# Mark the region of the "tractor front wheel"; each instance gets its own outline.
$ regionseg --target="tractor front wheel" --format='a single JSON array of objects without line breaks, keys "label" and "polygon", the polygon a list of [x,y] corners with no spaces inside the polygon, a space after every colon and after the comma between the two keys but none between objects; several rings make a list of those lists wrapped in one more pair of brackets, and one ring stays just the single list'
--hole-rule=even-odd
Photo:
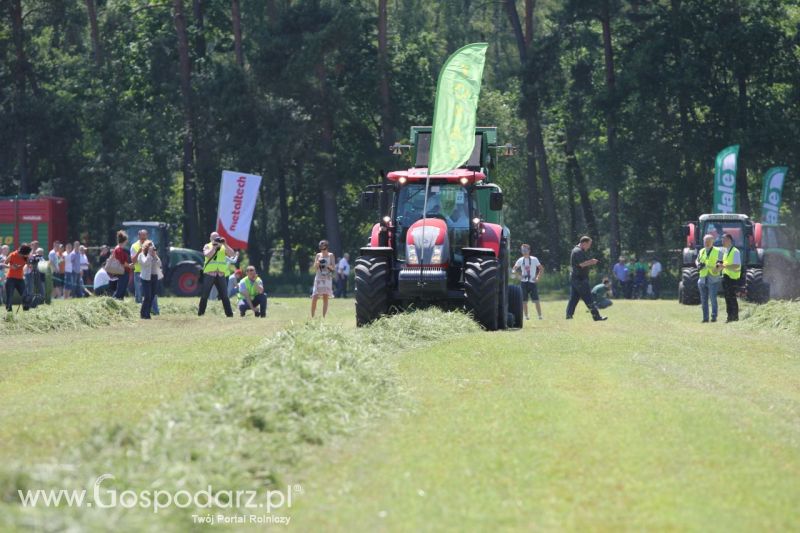
[{"label": "tractor front wheel", "polygon": [[681,281],[679,283],[679,300],[681,304],[690,305],[696,305],[700,304],[700,296],[698,284],[699,276],[697,268],[687,267],[682,269]]},{"label": "tractor front wheel", "polygon": [[355,292],[356,324],[358,328],[369,324],[389,312],[389,288],[390,270],[388,258],[376,256],[362,256],[357,259],[355,265]]},{"label": "tractor front wheel", "polygon": [[498,259],[491,257],[475,257],[467,260],[464,272],[466,299],[466,310],[472,313],[476,321],[485,329],[489,331],[496,331],[499,326],[498,314],[500,283],[500,271]]},{"label": "tractor front wheel", "polygon": [[769,284],[765,282],[763,275],[763,270],[760,268],[751,268],[747,270],[745,278],[746,296],[747,301],[759,304],[762,304],[768,302],[770,297],[770,288]]}]

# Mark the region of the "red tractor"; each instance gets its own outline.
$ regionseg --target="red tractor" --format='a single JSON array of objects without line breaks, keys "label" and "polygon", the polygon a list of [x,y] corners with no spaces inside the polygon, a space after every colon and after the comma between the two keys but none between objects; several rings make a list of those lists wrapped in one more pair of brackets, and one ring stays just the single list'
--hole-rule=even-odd
[{"label": "red tractor", "polygon": [[714,246],[719,248],[722,244],[722,235],[726,233],[730,234],[736,247],[740,250],[743,270],[742,275],[743,290],[742,294],[748,301],[756,303],[766,303],[770,297],[770,287],[764,278],[764,251],[762,247],[762,224],[752,222],[745,214],[702,214],[697,222],[692,222],[683,226],[686,243],[681,255],[682,270],[678,288],[678,299],[681,304],[692,305],[700,304],[700,295],[698,286],[699,272],[695,263],[703,246],[703,237],[710,234],[714,239]]},{"label": "red tractor", "polygon": [[522,326],[522,294],[519,286],[509,286],[509,229],[502,224],[503,195],[500,187],[488,181],[488,170],[494,166],[493,157],[497,156],[496,128],[477,128],[475,147],[466,165],[445,174],[431,176],[426,198],[426,182],[431,133],[431,127],[412,127],[411,138],[415,166],[409,170],[390,172],[380,185],[369,186],[361,195],[364,206],[378,209],[380,221],[373,226],[368,246],[362,248],[355,265],[356,320],[358,326],[364,326],[386,314],[411,308],[434,305],[447,309],[463,309],[471,313],[481,326],[490,331]]}]

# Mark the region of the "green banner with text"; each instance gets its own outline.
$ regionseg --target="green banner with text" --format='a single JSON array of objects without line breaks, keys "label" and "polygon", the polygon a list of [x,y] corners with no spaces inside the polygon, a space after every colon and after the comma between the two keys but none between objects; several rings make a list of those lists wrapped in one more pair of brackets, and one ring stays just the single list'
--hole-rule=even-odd
[{"label": "green banner with text", "polygon": [[734,145],[721,150],[716,158],[714,186],[714,198],[713,202],[712,213],[736,213],[736,200],[735,196],[736,188],[736,176],[738,161],[739,145]]},{"label": "green banner with text", "polygon": [[489,43],[474,43],[462,47],[447,59],[439,75],[434,111],[428,175],[433,175],[445,173],[461,166],[469,159],[475,143],[476,114],[487,47]]},{"label": "green banner with text", "polygon": [[761,216],[762,222],[770,224],[777,224],[779,219],[779,213],[782,196],[782,191],[786,175],[788,171],[788,167],[773,167],[768,170],[764,176],[762,196],[762,207]]}]

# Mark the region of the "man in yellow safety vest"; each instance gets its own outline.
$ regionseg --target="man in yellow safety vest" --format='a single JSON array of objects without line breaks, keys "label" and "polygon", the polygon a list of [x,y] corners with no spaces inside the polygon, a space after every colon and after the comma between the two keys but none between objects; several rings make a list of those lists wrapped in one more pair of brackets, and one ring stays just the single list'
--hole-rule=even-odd
[{"label": "man in yellow safety vest", "polygon": [[742,264],[741,253],[733,244],[733,237],[728,233],[723,234],[723,251],[720,264],[722,269],[723,280],[722,283],[725,297],[727,318],[726,322],[731,322],[738,321],[738,303],[736,291],[739,288],[742,271]]},{"label": "man in yellow safety vest", "polygon": [[717,296],[721,283],[720,268],[718,268],[718,262],[721,258],[721,254],[719,249],[713,246],[715,239],[712,235],[708,234],[704,236],[704,247],[698,255],[696,262],[699,276],[698,283],[698,287],[701,299],[701,304],[703,316],[702,322],[705,323],[709,322],[709,300],[711,303],[711,322],[717,322],[718,310]]},{"label": "man in yellow safety vest", "polygon": [[212,287],[216,287],[219,297],[222,301],[226,317],[232,317],[233,314],[227,290],[227,280],[229,269],[227,257],[236,254],[233,250],[217,232],[211,232],[210,237],[210,242],[203,247],[203,254],[205,258],[202,280],[201,297],[197,316],[203,316],[205,312],[209,295]]},{"label": "man in yellow safety vest", "polygon": [[246,275],[239,283],[239,302],[238,306],[241,317],[245,317],[247,309],[252,309],[256,317],[264,318],[266,316],[267,302],[267,298],[262,280],[257,274],[255,266],[249,265],[246,270]]}]

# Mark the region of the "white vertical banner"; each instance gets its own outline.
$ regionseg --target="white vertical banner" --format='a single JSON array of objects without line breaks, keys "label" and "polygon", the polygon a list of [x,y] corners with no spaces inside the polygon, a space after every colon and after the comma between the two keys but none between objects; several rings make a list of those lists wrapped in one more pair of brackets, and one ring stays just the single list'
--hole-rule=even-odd
[{"label": "white vertical banner", "polygon": [[218,209],[217,232],[226,239],[228,245],[235,249],[246,249],[252,220],[262,177],[257,175],[247,174],[227,170],[222,172]]}]

